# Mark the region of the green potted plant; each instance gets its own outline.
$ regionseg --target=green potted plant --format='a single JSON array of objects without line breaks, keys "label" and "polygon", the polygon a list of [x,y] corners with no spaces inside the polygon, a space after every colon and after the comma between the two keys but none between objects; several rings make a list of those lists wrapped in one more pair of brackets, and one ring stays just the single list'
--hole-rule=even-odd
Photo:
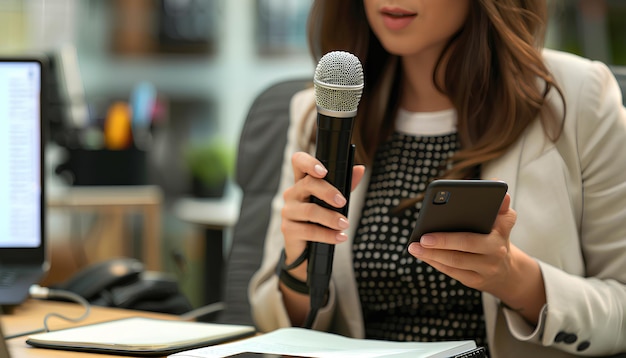
[{"label": "green potted plant", "polygon": [[194,143],[189,146],[185,152],[185,160],[189,168],[191,177],[192,195],[199,197],[222,197],[226,184],[231,177],[234,171],[234,154],[232,149],[222,140],[216,138],[200,143]]}]

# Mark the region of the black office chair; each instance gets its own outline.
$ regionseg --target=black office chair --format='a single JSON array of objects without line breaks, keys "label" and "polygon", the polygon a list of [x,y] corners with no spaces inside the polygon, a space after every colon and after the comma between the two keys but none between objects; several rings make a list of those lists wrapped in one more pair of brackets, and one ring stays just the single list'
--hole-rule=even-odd
[{"label": "black office chair", "polygon": [[271,211],[271,202],[277,191],[286,142],[287,131],[289,124],[289,107],[291,98],[294,94],[310,85],[311,79],[296,79],[277,83],[264,90],[254,101],[247,115],[240,138],[235,179],[243,194],[239,219],[233,231],[232,245],[226,267],[224,282],[224,298],[225,307],[216,320],[222,323],[253,325],[250,307],[247,296],[248,284],[253,273],[260,267],[263,251],[264,238],[267,230]]},{"label": "black office chair", "polygon": [[626,106],[626,66],[612,66],[611,69],[617,80],[622,91],[622,96],[624,105]]}]

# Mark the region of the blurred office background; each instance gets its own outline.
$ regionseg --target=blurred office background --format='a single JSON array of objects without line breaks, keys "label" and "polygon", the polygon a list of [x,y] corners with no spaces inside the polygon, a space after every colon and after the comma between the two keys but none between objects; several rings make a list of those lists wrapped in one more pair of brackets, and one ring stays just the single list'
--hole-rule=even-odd
[{"label": "blurred office background", "polygon": [[[55,78],[51,86],[50,130],[47,153],[50,191],[68,187],[132,186],[157,188],[158,223],[148,223],[140,217],[146,213],[129,212],[121,222],[123,240],[135,242],[141,247],[147,225],[156,225],[160,241],[159,268],[179,276],[183,289],[195,305],[202,305],[203,270],[206,239],[203,221],[195,222],[180,215],[181,200],[203,196],[194,184],[203,177],[219,177],[219,163],[223,162],[226,175],[232,175],[239,133],[249,107],[257,94],[272,83],[297,77],[312,78],[314,66],[306,48],[305,26],[310,0],[0,0],[0,55],[44,54],[49,57]],[[626,64],[626,0],[554,0],[546,46],[572,52],[616,66]],[[48,278],[50,283],[64,279],[90,262],[120,253],[109,248],[107,226],[96,226],[103,213],[66,204],[55,205],[49,212],[52,270]],[[148,135],[133,132],[133,144],[120,139],[113,149],[102,131],[108,120],[125,117],[140,114]],[[201,169],[191,162],[191,157],[200,158]]]}]

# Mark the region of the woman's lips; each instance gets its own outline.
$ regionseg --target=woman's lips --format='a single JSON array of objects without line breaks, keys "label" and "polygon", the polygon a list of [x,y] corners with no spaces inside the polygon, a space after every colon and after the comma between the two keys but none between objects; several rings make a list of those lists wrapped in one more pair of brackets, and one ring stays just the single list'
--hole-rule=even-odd
[{"label": "woman's lips", "polygon": [[395,31],[401,30],[408,26],[415,18],[417,15],[417,13],[402,9],[398,8],[384,8],[380,10],[380,12],[383,18],[383,22],[386,27],[390,30]]}]

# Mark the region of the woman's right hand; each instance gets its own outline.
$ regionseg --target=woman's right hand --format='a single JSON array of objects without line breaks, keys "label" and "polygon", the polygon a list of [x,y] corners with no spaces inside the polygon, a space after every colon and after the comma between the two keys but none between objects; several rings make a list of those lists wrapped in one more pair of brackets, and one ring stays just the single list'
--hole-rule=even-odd
[{"label": "woman's right hand", "polygon": [[[291,159],[294,173],[295,183],[283,193],[284,205],[281,213],[282,219],[281,229],[284,237],[285,243],[286,264],[292,263],[305,249],[308,241],[312,241],[331,244],[337,244],[347,240],[347,236],[343,231],[349,227],[348,219],[342,214],[309,201],[312,195],[335,208],[340,208],[346,205],[346,200],[339,190],[324,179],[328,170],[313,156],[305,152],[296,152]],[[351,191],[355,188],[364,175],[365,167],[357,164],[353,169]],[[302,280],[306,280],[306,264],[302,264],[290,272],[293,276]]]},{"label": "woman's right hand", "polygon": [[[335,208],[340,208],[346,205],[346,200],[339,190],[324,179],[327,174],[327,169],[313,156],[305,152],[297,152],[291,158],[294,175],[294,185],[283,192],[284,206],[281,213],[282,219],[281,229],[285,242],[285,262],[288,266],[297,259],[306,248],[308,241],[312,241],[331,244],[337,244],[347,240],[347,235],[342,231],[349,227],[348,219],[340,213],[311,202],[310,197],[314,196]],[[283,301],[293,326],[299,326],[305,321],[310,305],[309,296],[292,291],[281,282],[279,286],[283,296]],[[302,281],[307,281],[307,261],[288,272],[294,277]],[[353,166],[352,185],[352,191],[363,177],[365,167],[361,165]]]}]

